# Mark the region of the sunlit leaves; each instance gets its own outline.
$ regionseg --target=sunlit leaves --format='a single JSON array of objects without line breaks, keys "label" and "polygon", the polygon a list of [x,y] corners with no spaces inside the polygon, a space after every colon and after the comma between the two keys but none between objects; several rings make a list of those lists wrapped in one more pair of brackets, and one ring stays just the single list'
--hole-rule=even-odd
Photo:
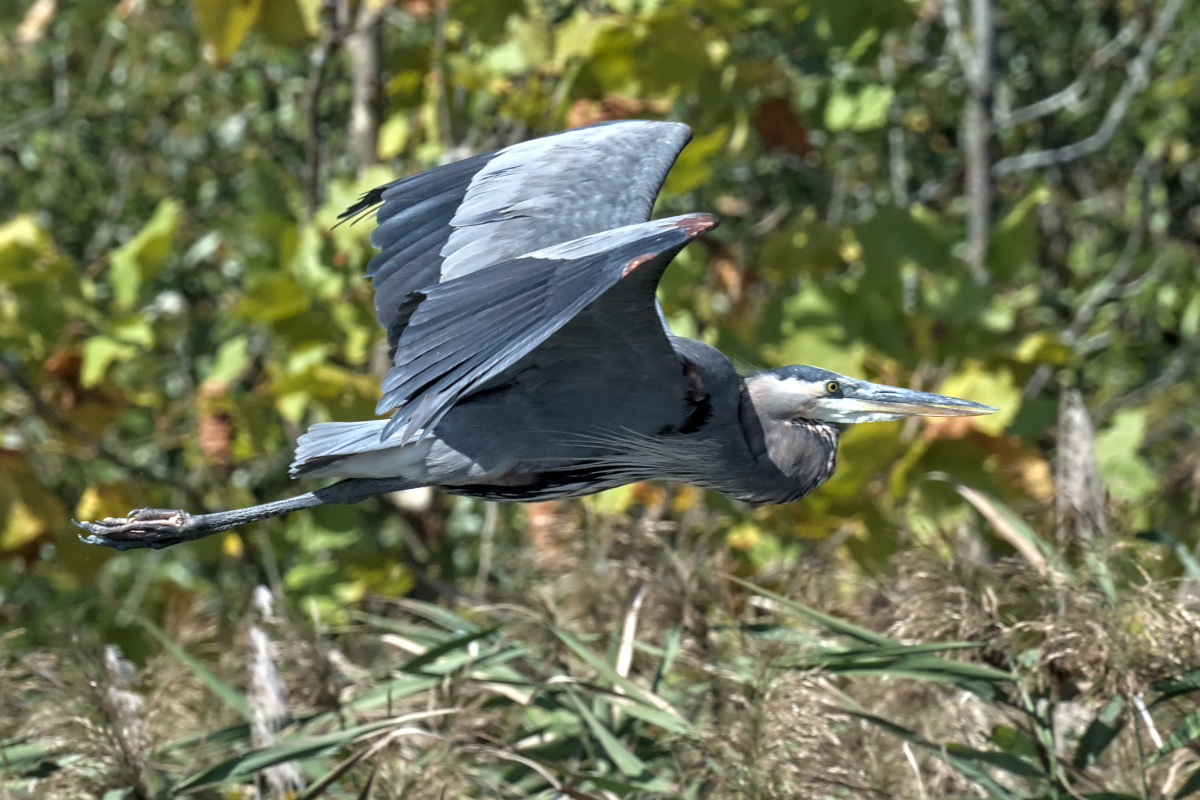
[{"label": "sunlit leaves", "polygon": [[247,33],[257,20],[264,0],[192,0],[197,28],[205,43],[204,52],[206,58],[216,65],[223,65],[239,47]]},{"label": "sunlit leaves", "polygon": [[825,127],[832,131],[850,130],[858,132],[867,131],[882,126],[886,121],[888,108],[893,98],[893,92],[889,87],[877,85],[868,85],[857,90],[837,89],[830,98],[825,109]]},{"label": "sunlit leaves", "polygon": [[1139,454],[1145,435],[1147,421],[1146,412],[1129,408],[1114,415],[1111,425],[1097,433],[1095,444],[1096,457],[1101,473],[1109,492],[1122,502],[1143,503],[1157,487],[1159,481]]},{"label": "sunlit leaves", "polygon": [[109,281],[119,308],[130,308],[137,298],[141,285],[157,275],[173,245],[180,215],[180,207],[176,201],[166,199],[159,203],[152,217],[134,237],[110,254]]}]

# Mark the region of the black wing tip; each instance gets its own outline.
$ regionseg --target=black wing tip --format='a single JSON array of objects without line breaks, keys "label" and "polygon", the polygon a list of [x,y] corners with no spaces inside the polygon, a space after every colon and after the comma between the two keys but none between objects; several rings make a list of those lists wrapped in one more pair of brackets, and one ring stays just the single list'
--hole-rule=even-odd
[{"label": "black wing tip", "polygon": [[338,222],[334,225],[334,229],[348,221],[353,225],[383,202],[383,194],[391,184],[387,184],[374,188],[364,193],[359,200],[338,215]]}]

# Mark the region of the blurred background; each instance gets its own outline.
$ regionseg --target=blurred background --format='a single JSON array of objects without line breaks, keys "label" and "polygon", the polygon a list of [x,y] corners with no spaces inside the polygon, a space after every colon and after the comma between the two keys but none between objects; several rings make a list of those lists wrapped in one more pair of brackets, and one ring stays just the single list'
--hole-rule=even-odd
[{"label": "blurred background", "polygon": [[[1193,749],[1198,656],[1200,347],[1200,7],[1177,0],[358,0],[11,0],[0,5],[0,626],[0,745],[13,793],[144,798],[173,790],[352,796],[810,796],[1181,797],[1200,787]],[[713,343],[745,368],[798,363],[997,405],[995,416],[858,425],[844,435],[835,477],[792,506],[753,508],[684,486],[635,485],[577,501],[497,506],[427,491],[302,512],[165,551],[119,553],[79,543],[70,520],[117,516],[140,506],[216,511],[302,492],[286,475],[295,439],[313,421],[371,418],[386,357],[365,274],[372,224],[333,226],[360,193],[395,177],[569,127],[622,117],[683,120],[696,134],[667,181],[655,213],[716,212],[723,225],[685,250],[665,276],[659,296],[675,331]],[[972,640],[925,675],[894,648]],[[406,727],[359,729],[407,709],[452,709]],[[300,754],[283,746],[301,735],[335,737]],[[845,643],[884,649],[866,666]]]}]

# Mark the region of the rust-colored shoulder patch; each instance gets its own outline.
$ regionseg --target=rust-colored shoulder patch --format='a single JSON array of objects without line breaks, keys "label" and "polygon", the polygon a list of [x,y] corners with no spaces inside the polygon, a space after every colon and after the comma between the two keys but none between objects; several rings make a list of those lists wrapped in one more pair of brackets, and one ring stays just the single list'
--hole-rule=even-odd
[{"label": "rust-colored shoulder patch", "polygon": [[699,213],[686,216],[675,223],[675,226],[682,230],[690,237],[694,237],[717,226],[720,222],[715,216],[705,213]]},{"label": "rust-colored shoulder patch", "polygon": [[628,262],[622,271],[621,276],[623,278],[627,276],[631,272],[646,262],[655,258],[657,254],[653,253],[648,253],[637,257]]},{"label": "rust-colored shoulder patch", "polygon": [[687,381],[688,387],[688,394],[689,400],[693,403],[700,403],[706,400],[709,396],[703,381],[703,377],[697,365],[689,359],[684,358],[683,373]]}]

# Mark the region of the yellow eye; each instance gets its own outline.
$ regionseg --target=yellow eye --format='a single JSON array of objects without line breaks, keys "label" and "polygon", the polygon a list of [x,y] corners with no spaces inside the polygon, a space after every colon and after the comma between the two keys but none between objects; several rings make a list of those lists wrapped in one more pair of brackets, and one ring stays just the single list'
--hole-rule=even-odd
[{"label": "yellow eye", "polygon": [[831,394],[837,393],[841,387],[837,381],[829,381],[825,387],[828,393]]}]

